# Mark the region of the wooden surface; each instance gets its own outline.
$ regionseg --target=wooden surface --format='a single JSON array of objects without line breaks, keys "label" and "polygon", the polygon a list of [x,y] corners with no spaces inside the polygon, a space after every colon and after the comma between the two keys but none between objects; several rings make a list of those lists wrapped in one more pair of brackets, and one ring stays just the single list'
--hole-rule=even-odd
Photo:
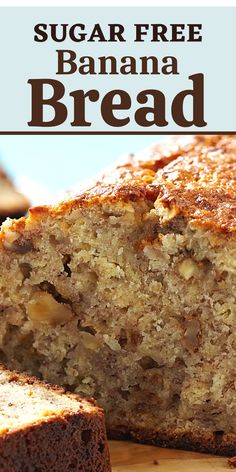
[{"label": "wooden surface", "polygon": [[128,442],[114,441],[110,441],[109,443],[112,465],[112,472],[226,472],[232,470],[229,466],[227,457],[221,457],[177,450],[160,448],[149,446],[140,445]]}]

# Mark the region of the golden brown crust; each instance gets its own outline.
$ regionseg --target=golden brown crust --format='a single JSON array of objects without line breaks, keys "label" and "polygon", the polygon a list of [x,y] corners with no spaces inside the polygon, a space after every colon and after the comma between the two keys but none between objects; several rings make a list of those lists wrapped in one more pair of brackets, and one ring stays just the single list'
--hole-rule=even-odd
[{"label": "golden brown crust", "polygon": [[156,175],[157,177],[153,184],[158,186],[159,190],[158,201],[170,206],[175,204],[180,214],[197,224],[215,230],[234,232],[236,229],[236,136],[228,136],[208,137],[204,141],[202,136],[194,138],[195,145],[191,150],[185,151],[183,147],[183,153],[173,162]]},{"label": "golden brown crust", "polygon": [[[88,202],[97,202],[109,198],[124,201],[145,198],[153,201],[157,200],[167,206],[175,205],[179,214],[199,225],[220,231],[236,231],[236,136],[221,136],[195,136],[170,140],[151,149],[148,154],[137,156],[131,156],[121,167],[117,166],[112,173],[106,176],[93,187],[79,197],[77,203]],[[62,203],[61,209],[65,208]]]},{"label": "golden brown crust", "polygon": [[[84,207],[102,204],[104,202],[120,201],[124,203],[144,199],[169,207],[175,206],[179,214],[198,225],[218,231],[229,232],[236,232],[236,136],[221,135],[209,136],[192,136],[170,139],[152,148],[146,153],[134,156],[130,155],[122,162],[101,177],[85,191],[78,194],[69,194],[64,201],[54,206],[35,207],[30,210],[30,218],[36,220],[44,215],[59,216],[78,207]],[[21,230],[24,223],[24,219],[18,223],[16,228]]]}]

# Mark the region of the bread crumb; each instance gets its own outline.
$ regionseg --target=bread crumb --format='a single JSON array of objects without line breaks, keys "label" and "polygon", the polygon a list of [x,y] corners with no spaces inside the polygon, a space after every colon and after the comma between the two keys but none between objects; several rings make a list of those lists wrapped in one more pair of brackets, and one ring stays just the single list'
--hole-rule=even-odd
[{"label": "bread crumb", "polygon": [[154,459],[153,461],[153,465],[159,465],[159,464],[158,460]]},{"label": "bread crumb", "polygon": [[228,459],[228,464],[230,468],[236,468],[236,456],[233,457]]}]

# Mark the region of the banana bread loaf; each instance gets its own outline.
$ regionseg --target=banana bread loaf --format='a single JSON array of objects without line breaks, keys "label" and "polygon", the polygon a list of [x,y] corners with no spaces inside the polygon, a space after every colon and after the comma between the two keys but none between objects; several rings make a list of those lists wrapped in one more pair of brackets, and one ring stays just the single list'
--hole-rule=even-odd
[{"label": "banana bread loaf", "polygon": [[29,217],[4,223],[0,237],[0,293],[1,301],[0,345],[2,358],[10,367],[25,370],[54,383],[61,384],[82,395],[95,397],[106,410],[108,431],[112,437],[126,437],[145,442],[225,454],[236,454],[236,405],[235,384],[236,350],[235,334],[236,312],[236,136],[195,136],[168,141],[155,147],[148,153],[127,158],[83,193],[69,197],[59,205],[31,208]]},{"label": "banana bread loaf", "polygon": [[82,400],[76,395],[67,393],[62,389],[41,382],[32,377],[10,371],[0,365],[0,472],[65,472],[69,471],[98,472],[110,472],[109,458],[106,439],[104,419],[102,410],[95,406],[94,402]]}]

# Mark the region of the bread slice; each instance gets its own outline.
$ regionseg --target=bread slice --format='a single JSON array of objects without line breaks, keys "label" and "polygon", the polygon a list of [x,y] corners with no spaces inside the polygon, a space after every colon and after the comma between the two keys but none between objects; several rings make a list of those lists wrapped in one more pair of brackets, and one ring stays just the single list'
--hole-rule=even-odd
[{"label": "bread slice", "polygon": [[22,194],[18,192],[13,183],[2,167],[0,167],[0,224],[8,217],[14,218],[18,218],[24,215],[27,211],[30,205],[28,199]]},{"label": "bread slice", "polygon": [[236,406],[235,383],[236,353],[235,333],[236,315],[236,136],[197,136],[179,140],[171,140],[154,148],[145,155],[132,156],[105,175],[86,191],[55,206],[31,208],[29,217],[5,223],[2,228],[0,253],[1,265],[0,295],[1,299],[0,345],[3,359],[11,367],[26,370],[49,381],[63,385],[82,395],[95,397],[107,413],[107,425],[111,437],[127,437],[151,443],[226,454],[236,454]]},{"label": "bread slice", "polygon": [[69,471],[98,472],[111,472],[106,437],[103,411],[95,405],[93,401],[86,401],[73,394],[68,394],[62,389],[41,382],[31,377],[8,370],[0,365],[0,468],[1,472],[65,472]]}]

